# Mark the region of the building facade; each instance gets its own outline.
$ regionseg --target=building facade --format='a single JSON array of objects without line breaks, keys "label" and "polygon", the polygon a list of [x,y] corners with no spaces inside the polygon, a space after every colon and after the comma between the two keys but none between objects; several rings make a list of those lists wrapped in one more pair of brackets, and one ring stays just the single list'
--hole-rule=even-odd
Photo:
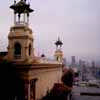
[{"label": "building facade", "polygon": [[[36,57],[34,53],[34,35],[31,28],[29,26],[29,16],[34,10],[30,8],[30,4],[28,4],[27,5],[26,0],[22,0],[18,1],[14,1],[14,4],[10,6],[11,10],[12,8],[14,12],[14,26],[11,27],[10,30],[8,37],[8,42],[9,40],[8,47],[8,51],[7,60],[11,62],[16,65],[16,72],[17,72],[19,76],[22,81],[23,87],[22,86],[23,91],[23,95],[19,95],[22,96],[23,100],[37,100],[44,96],[47,91],[52,88],[53,84],[56,83],[60,82],[61,77],[62,73],[62,62],[58,61],[54,62],[52,60],[52,63],[40,61],[41,58]],[[16,97],[16,100],[18,100],[18,97]],[[19,98],[21,98],[20,96]]]}]

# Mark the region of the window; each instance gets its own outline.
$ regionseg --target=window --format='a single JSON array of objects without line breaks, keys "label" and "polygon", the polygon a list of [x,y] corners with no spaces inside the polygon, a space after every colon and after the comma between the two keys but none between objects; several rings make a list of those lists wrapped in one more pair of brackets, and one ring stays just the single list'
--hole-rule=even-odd
[{"label": "window", "polygon": [[29,57],[31,54],[31,43],[29,46]]},{"label": "window", "polygon": [[14,48],[14,56],[16,57],[20,57],[21,55],[21,45],[19,43],[15,43]]}]

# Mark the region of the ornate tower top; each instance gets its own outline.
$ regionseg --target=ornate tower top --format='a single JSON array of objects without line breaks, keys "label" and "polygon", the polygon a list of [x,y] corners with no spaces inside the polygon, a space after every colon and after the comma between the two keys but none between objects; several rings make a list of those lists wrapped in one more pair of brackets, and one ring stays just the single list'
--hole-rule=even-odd
[{"label": "ornate tower top", "polygon": [[33,9],[30,8],[30,4],[26,2],[28,1],[25,0],[14,0],[14,4],[9,7],[14,11],[14,26],[11,27],[10,30],[8,37],[9,42],[8,47],[8,59],[11,61],[18,62],[22,62],[20,63],[25,62],[32,61],[32,60],[34,56],[34,49],[33,44],[34,40],[32,32],[32,31],[31,27],[30,29],[28,25],[29,21],[29,15],[32,11],[33,13]]},{"label": "ornate tower top", "polygon": [[63,44],[59,37],[58,38],[58,39],[55,43],[56,47],[59,48],[60,47],[61,48]]},{"label": "ornate tower top", "polygon": [[55,42],[56,48],[56,50],[54,55],[57,61],[62,62],[63,57],[63,53],[61,49],[61,48],[63,44],[59,37],[58,36],[58,40]]},{"label": "ornate tower top", "polygon": [[9,7],[14,10],[14,23],[15,25],[24,24],[25,25],[26,23],[26,26],[29,22],[29,14],[34,11],[34,10],[30,8],[30,4],[28,4],[27,5],[26,0],[21,0],[17,2],[15,1],[17,0],[14,0],[14,4]]}]

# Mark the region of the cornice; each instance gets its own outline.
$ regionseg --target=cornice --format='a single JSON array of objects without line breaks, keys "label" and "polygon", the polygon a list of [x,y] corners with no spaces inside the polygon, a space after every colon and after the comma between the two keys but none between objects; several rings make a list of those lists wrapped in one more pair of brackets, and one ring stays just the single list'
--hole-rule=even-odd
[{"label": "cornice", "polygon": [[44,69],[57,69],[55,68],[59,69],[57,68],[62,68],[62,64],[16,64],[16,69],[22,70],[26,70],[26,71],[30,70],[41,69],[41,70]]}]

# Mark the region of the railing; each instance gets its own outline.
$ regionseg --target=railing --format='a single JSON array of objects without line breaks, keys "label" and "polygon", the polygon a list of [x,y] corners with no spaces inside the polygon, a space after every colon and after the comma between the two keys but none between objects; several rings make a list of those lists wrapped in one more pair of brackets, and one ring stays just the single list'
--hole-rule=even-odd
[{"label": "railing", "polygon": [[23,21],[19,21],[21,22],[15,22],[16,27],[17,26],[28,25],[28,23]]}]

